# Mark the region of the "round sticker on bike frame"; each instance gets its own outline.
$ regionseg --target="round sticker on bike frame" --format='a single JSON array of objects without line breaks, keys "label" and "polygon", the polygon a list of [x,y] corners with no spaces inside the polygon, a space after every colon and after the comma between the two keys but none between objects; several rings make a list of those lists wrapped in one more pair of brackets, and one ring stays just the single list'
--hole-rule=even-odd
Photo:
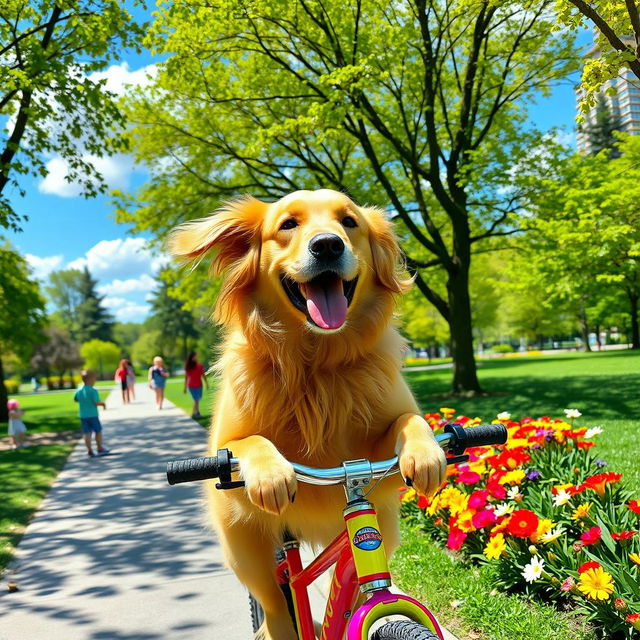
[{"label": "round sticker on bike frame", "polygon": [[381,533],[375,528],[367,526],[360,529],[356,532],[352,540],[354,545],[360,549],[365,550],[375,550],[381,545],[382,539]]}]

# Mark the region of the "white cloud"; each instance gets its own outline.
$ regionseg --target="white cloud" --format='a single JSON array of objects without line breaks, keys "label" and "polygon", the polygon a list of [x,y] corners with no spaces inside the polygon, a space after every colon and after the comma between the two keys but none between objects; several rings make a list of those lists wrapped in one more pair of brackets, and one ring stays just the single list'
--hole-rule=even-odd
[{"label": "white cloud", "polygon": [[149,311],[149,305],[139,304],[120,297],[105,297],[102,303],[113,315],[117,321],[123,322],[130,321],[142,321],[147,315]]},{"label": "white cloud", "polygon": [[106,79],[105,89],[119,95],[123,95],[128,87],[133,86],[143,88],[152,83],[157,74],[157,69],[156,65],[152,64],[133,71],[130,70],[129,64],[126,61],[118,65],[111,65],[105,72],[96,72],[90,75],[89,79],[96,81]]},{"label": "white cloud", "polygon": [[100,242],[87,251],[84,257],[79,258],[69,263],[66,268],[83,269],[86,265],[93,276],[101,280],[110,281],[117,279],[128,280],[138,278],[143,274],[150,274],[157,270],[169,259],[165,256],[154,256],[147,246],[147,242],[143,237],[129,238]]},{"label": "white cloud", "polygon": [[42,280],[46,279],[51,272],[61,268],[64,259],[62,255],[57,255],[45,257],[41,257],[27,253],[25,257],[30,267],[35,278]]},{"label": "white cloud", "polygon": [[157,284],[156,280],[147,274],[143,274],[138,278],[132,278],[124,280],[116,279],[109,283],[99,286],[98,290],[101,295],[114,296],[135,292],[150,292]]},{"label": "white cloud", "polygon": [[[81,156],[83,160],[92,164],[102,176],[105,183],[109,189],[126,189],[129,185],[131,174],[134,168],[133,157],[122,154],[114,156],[100,158],[92,155]],[[58,156],[46,162],[47,176],[38,183],[38,190],[42,193],[55,195],[66,198],[79,196],[82,191],[80,184],[76,182],[69,182],[67,178],[69,167],[67,161]]]}]

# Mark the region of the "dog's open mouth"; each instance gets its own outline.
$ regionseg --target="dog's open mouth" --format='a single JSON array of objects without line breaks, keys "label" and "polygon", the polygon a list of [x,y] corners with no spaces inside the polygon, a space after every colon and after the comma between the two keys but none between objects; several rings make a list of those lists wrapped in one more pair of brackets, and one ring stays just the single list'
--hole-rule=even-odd
[{"label": "dog's open mouth", "polygon": [[333,330],[341,328],[346,320],[347,310],[353,298],[357,282],[357,277],[349,281],[343,280],[335,272],[327,271],[305,283],[299,283],[286,275],[282,275],[281,279],[284,289],[293,305],[305,314],[310,322],[322,329]]}]

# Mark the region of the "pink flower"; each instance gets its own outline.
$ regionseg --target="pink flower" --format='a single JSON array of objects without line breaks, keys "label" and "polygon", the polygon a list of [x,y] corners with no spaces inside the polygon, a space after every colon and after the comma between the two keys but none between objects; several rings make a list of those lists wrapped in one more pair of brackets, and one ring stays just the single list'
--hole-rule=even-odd
[{"label": "pink flower", "polygon": [[474,490],[470,496],[468,503],[469,508],[477,511],[483,508],[486,504],[490,493],[486,490]]},{"label": "pink flower", "polygon": [[583,545],[590,545],[595,544],[600,541],[601,537],[601,528],[596,526],[591,528],[583,533],[580,537]]},{"label": "pink flower", "polygon": [[464,471],[456,478],[456,482],[466,484],[475,484],[481,480],[481,475],[475,472],[468,471]]},{"label": "pink flower", "polygon": [[567,577],[562,583],[560,588],[563,592],[567,593],[571,591],[572,591],[575,586],[575,583],[572,577]]},{"label": "pink flower", "polygon": [[455,551],[459,550],[466,539],[468,534],[455,527],[451,527],[447,542],[447,547],[452,550]]},{"label": "pink flower", "polygon": [[483,510],[476,513],[472,516],[472,522],[473,526],[477,529],[481,529],[487,526],[494,524],[496,521],[496,517],[492,510]]}]

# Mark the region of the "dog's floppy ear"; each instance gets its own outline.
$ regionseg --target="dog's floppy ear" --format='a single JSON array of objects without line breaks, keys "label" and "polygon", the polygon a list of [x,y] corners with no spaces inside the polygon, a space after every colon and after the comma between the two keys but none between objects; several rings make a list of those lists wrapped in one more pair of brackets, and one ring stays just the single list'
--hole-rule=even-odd
[{"label": "dog's floppy ear", "polygon": [[185,261],[194,260],[200,258],[210,251],[216,252],[211,266],[213,274],[218,275],[248,254],[259,232],[267,204],[250,196],[247,196],[228,202],[220,209],[210,216],[185,223],[176,228],[169,237],[169,250],[175,256]]},{"label": "dog's floppy ear", "polygon": [[209,217],[188,222],[176,228],[169,238],[169,248],[172,254],[184,261],[199,260],[211,250],[214,254],[210,269],[215,276],[227,271],[217,302],[215,316],[218,321],[223,323],[238,315],[239,305],[243,304],[245,294],[257,279],[260,259],[260,229],[268,204],[249,196],[244,197],[227,203],[220,209]]},{"label": "dog's floppy ear", "polygon": [[374,268],[379,284],[393,293],[401,294],[405,292],[411,287],[413,280],[406,277],[401,259],[401,252],[395,236],[391,222],[387,220],[382,210],[368,207],[361,209],[364,214],[369,226],[369,238]]}]

